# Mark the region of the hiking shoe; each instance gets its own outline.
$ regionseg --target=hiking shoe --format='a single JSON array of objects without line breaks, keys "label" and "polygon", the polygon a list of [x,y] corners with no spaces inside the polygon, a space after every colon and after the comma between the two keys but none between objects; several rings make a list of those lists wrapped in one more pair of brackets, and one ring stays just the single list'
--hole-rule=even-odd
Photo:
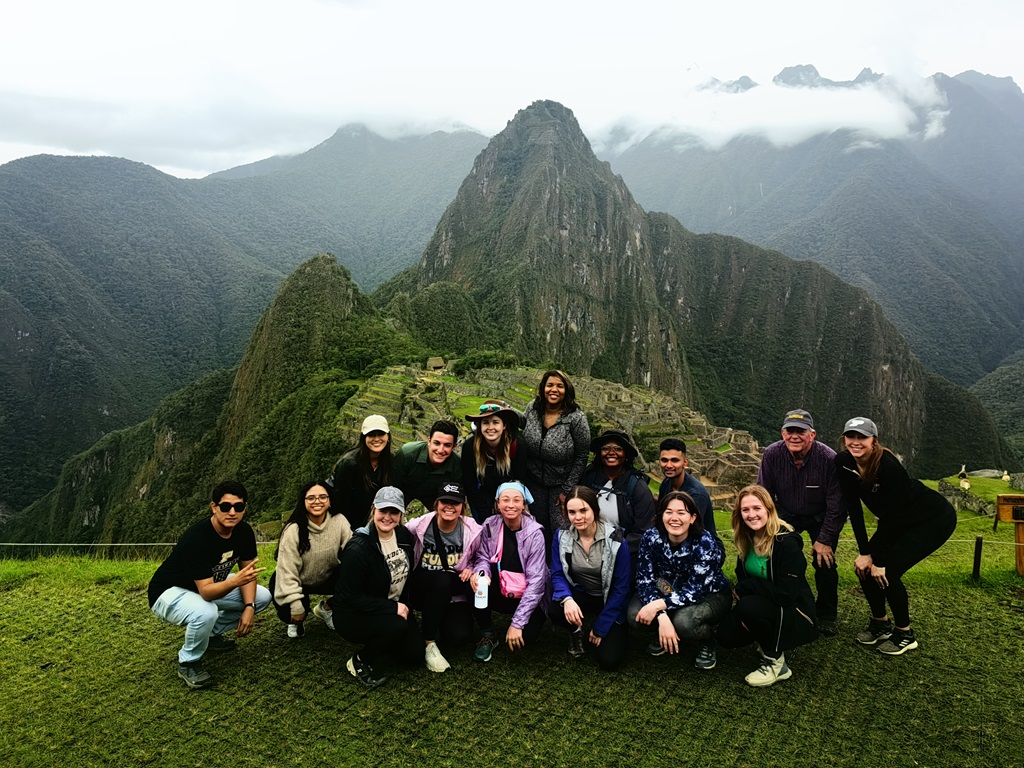
[{"label": "hiking shoe", "polygon": [[303,621],[292,623],[287,625],[287,638],[300,638],[304,636],[305,633]]},{"label": "hiking shoe", "polygon": [[498,642],[494,638],[492,633],[485,632],[481,637],[477,644],[474,654],[475,661],[483,662],[487,662],[491,660],[493,650],[498,646]]},{"label": "hiking shoe", "polygon": [[430,671],[440,673],[450,669],[450,664],[442,654],[436,642],[431,642],[426,645],[425,654],[426,666]]},{"label": "hiking shoe", "polygon": [[327,607],[326,600],[323,600],[314,607],[313,612],[316,616],[322,620],[329,629],[333,630],[335,629],[333,619],[333,610]]},{"label": "hiking shoe", "polygon": [[884,654],[893,656],[902,654],[906,652],[917,648],[918,644],[912,630],[904,630],[894,629],[887,640],[878,645],[878,651]]},{"label": "hiking shoe", "polygon": [[817,623],[817,628],[820,634],[827,636],[834,636],[838,634],[838,628],[837,621],[833,619],[819,619]]},{"label": "hiking shoe", "polygon": [[212,635],[209,640],[208,645],[208,651],[223,652],[233,650],[236,645],[236,640],[232,638],[228,638],[222,635]]},{"label": "hiking shoe", "polygon": [[667,652],[665,650],[661,645],[659,641],[655,640],[647,645],[646,652],[649,656],[656,657],[663,655]]},{"label": "hiking shoe", "polygon": [[715,647],[710,643],[702,645],[697,655],[694,666],[698,669],[705,670],[709,670],[714,669],[717,663],[717,656]]},{"label": "hiking shoe", "polygon": [[370,664],[360,659],[358,654],[349,659],[346,664],[346,668],[351,675],[367,688],[374,689],[382,685],[386,682],[387,678],[377,673]]},{"label": "hiking shoe", "polygon": [[858,643],[865,645],[875,645],[885,640],[889,639],[893,632],[893,626],[890,620],[882,621],[878,621],[872,618],[865,630],[857,634],[856,639]]},{"label": "hiking shoe", "polygon": [[188,687],[194,689],[198,689],[206,687],[212,684],[212,677],[203,667],[200,661],[178,663],[178,674]]},{"label": "hiking shoe", "polygon": [[572,658],[577,659],[585,656],[585,652],[584,639],[582,629],[578,629],[570,633],[570,643],[568,649],[568,653]]},{"label": "hiking shoe", "polygon": [[792,672],[786,664],[784,654],[780,654],[777,660],[763,655],[759,667],[745,677],[745,682],[754,687],[767,687],[779,681],[792,677]]}]

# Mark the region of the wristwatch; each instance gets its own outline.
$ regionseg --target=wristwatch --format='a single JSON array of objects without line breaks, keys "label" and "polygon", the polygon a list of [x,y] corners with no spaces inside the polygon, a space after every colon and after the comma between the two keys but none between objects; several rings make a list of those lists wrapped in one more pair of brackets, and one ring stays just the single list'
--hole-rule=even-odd
[{"label": "wristwatch", "polygon": [[252,607],[255,612],[257,606],[255,602],[244,603],[244,607]]}]

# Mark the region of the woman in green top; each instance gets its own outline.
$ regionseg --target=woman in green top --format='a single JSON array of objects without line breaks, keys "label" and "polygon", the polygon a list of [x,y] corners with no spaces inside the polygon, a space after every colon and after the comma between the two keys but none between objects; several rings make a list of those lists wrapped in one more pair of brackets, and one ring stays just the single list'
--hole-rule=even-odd
[{"label": "woman in green top", "polygon": [[792,676],[783,652],[816,639],[815,602],[805,576],[807,563],[802,553],[802,537],[779,517],[769,492],[760,485],[749,485],[740,492],[732,514],[734,541],[738,552],[735,593],[736,603],[718,628],[718,641],[724,647],[741,647],[754,642],[758,643],[761,659],[758,668],[744,678],[748,684],[758,687],[771,685]]}]

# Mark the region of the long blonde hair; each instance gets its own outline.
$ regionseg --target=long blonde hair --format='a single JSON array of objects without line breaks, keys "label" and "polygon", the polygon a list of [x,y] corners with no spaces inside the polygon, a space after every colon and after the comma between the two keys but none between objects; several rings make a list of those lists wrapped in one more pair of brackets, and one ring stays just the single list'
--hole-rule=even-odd
[{"label": "long blonde hair", "polygon": [[[502,418],[504,427],[493,457],[498,475],[502,477],[511,476],[511,446],[513,438],[507,420]],[[478,428],[473,443],[473,449],[477,476],[480,481],[484,481],[488,462],[487,442],[481,432]]]},{"label": "long blonde hair", "polygon": [[[762,486],[752,483],[741,490],[734,505],[731,520],[734,539],[740,558],[744,559],[751,550],[761,557],[771,557],[776,536],[783,530],[790,531],[795,529],[780,518],[770,493]],[[753,535],[742,518],[741,511],[742,500],[748,496],[755,496],[769,513],[767,523],[760,536]]]}]

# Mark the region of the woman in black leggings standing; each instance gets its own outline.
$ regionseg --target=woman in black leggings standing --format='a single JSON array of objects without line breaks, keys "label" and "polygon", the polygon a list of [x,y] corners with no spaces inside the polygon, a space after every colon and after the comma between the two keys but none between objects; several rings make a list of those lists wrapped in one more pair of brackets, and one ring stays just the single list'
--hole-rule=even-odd
[{"label": "woman in black leggings standing", "polygon": [[[854,565],[871,611],[871,619],[867,628],[856,637],[863,645],[876,645],[882,654],[897,655],[919,647],[910,624],[908,595],[901,579],[909,569],[935,551],[951,537],[957,523],[955,511],[946,499],[917,480],[911,479],[896,456],[878,442],[876,424],[870,419],[859,417],[848,420],[844,428],[843,449],[835,458],[844,503],[856,537],[860,554]],[[878,520],[876,533],[869,540],[866,532],[861,500]],[[886,603],[893,613],[891,623],[886,610]]]}]

